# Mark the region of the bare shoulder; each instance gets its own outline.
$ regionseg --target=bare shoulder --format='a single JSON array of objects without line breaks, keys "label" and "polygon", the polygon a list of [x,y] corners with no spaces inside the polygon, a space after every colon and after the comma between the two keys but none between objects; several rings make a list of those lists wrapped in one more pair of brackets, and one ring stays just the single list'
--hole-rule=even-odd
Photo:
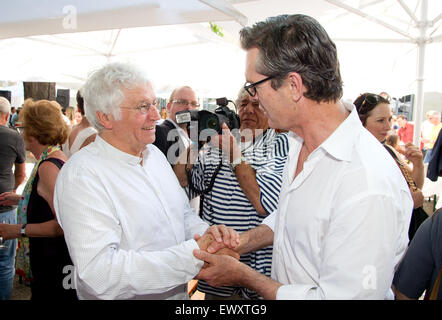
[{"label": "bare shoulder", "polygon": [[93,142],[94,142],[95,139],[97,135],[96,133],[89,136],[89,137],[85,139],[85,140],[81,146],[80,149],[84,147]]},{"label": "bare shoulder", "polygon": [[[40,175],[45,174],[49,174],[52,172],[57,173],[60,169],[53,163],[49,161],[45,161],[40,164],[40,165],[38,170]],[[48,159],[56,159],[61,160],[64,164],[67,160],[67,158],[65,155],[62,151],[56,151],[47,158]]]}]

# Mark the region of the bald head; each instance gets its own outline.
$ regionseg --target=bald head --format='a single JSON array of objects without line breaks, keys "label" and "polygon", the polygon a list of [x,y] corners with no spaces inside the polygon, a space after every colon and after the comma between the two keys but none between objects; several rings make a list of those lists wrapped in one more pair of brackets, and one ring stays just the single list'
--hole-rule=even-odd
[{"label": "bald head", "polygon": [[176,113],[180,111],[194,109],[198,108],[198,102],[197,97],[195,91],[191,87],[187,86],[184,86],[174,89],[167,105],[167,110],[169,114],[169,118],[175,122],[176,122]]}]

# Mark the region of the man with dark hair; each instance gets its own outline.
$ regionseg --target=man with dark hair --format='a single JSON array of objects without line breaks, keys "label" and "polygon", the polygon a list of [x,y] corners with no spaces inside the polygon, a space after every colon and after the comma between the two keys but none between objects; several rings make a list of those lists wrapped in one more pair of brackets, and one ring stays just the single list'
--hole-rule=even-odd
[{"label": "man with dark hair", "polygon": [[374,299],[393,298],[391,287],[395,267],[403,256],[408,243],[407,233],[413,206],[411,195],[399,169],[382,145],[362,126],[354,105],[341,101],[342,85],[336,47],[320,24],[312,18],[304,15],[282,15],[243,29],[241,33],[241,43],[246,52],[246,90],[258,101],[268,118],[270,127],[289,130],[289,153],[284,171],[278,208],[257,227],[241,234],[240,254],[273,244],[272,279],[237,261],[198,250],[194,251],[195,256],[209,264],[196,276],[214,286],[239,285],[254,290],[266,299]]},{"label": "man with dark hair", "polygon": [[[11,107],[8,100],[0,96],[0,195],[6,192],[16,192],[17,189],[24,180],[26,176],[26,169],[25,165],[26,155],[23,138],[15,131],[7,127]],[[0,300],[9,300],[12,288],[15,271],[14,265],[15,263],[15,254],[17,242],[16,239],[4,241],[0,238],[0,245],[5,246],[0,248]],[[0,205],[0,223],[17,224],[16,206],[6,206]]]},{"label": "man with dark hair", "polygon": [[410,142],[413,143],[414,126],[413,124],[408,122],[406,117],[402,115],[398,115],[397,117],[397,121],[400,127],[398,130],[398,134],[400,141],[401,141],[405,144]]},{"label": "man with dark hair", "polygon": [[85,116],[84,103],[83,97],[82,97],[79,89],[76,96],[77,104],[77,110],[81,113],[82,117],[81,121],[73,127],[71,132],[67,141],[63,144],[62,149],[65,154],[69,158],[76,152],[82,148],[89,144],[95,140],[97,134],[97,130],[93,127]]},{"label": "man with dark hair", "polygon": [[17,111],[16,112],[16,108],[11,106],[11,112],[8,118],[7,125],[8,127],[12,128],[14,127],[12,121],[13,116],[14,116]]}]

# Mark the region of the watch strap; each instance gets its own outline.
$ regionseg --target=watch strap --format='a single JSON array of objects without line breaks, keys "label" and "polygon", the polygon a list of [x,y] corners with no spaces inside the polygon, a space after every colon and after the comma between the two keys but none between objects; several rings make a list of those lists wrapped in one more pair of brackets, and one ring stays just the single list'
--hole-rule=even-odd
[{"label": "watch strap", "polygon": [[21,237],[27,237],[26,234],[26,226],[27,224],[26,223],[22,225],[21,230]]}]

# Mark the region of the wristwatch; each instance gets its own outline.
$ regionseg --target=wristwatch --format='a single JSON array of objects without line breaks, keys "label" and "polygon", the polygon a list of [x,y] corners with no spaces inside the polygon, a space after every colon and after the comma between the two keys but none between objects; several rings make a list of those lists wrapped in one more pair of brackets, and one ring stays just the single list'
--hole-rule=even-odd
[{"label": "wristwatch", "polygon": [[245,162],[248,160],[243,156],[245,155],[241,154],[241,157],[235,160],[233,161],[235,162],[230,163],[230,167],[233,172],[235,172],[236,165],[237,167],[240,163]]},{"label": "wristwatch", "polygon": [[26,225],[26,223],[22,225],[21,230],[21,237],[27,237],[26,235],[26,231],[25,231],[27,223]]}]

